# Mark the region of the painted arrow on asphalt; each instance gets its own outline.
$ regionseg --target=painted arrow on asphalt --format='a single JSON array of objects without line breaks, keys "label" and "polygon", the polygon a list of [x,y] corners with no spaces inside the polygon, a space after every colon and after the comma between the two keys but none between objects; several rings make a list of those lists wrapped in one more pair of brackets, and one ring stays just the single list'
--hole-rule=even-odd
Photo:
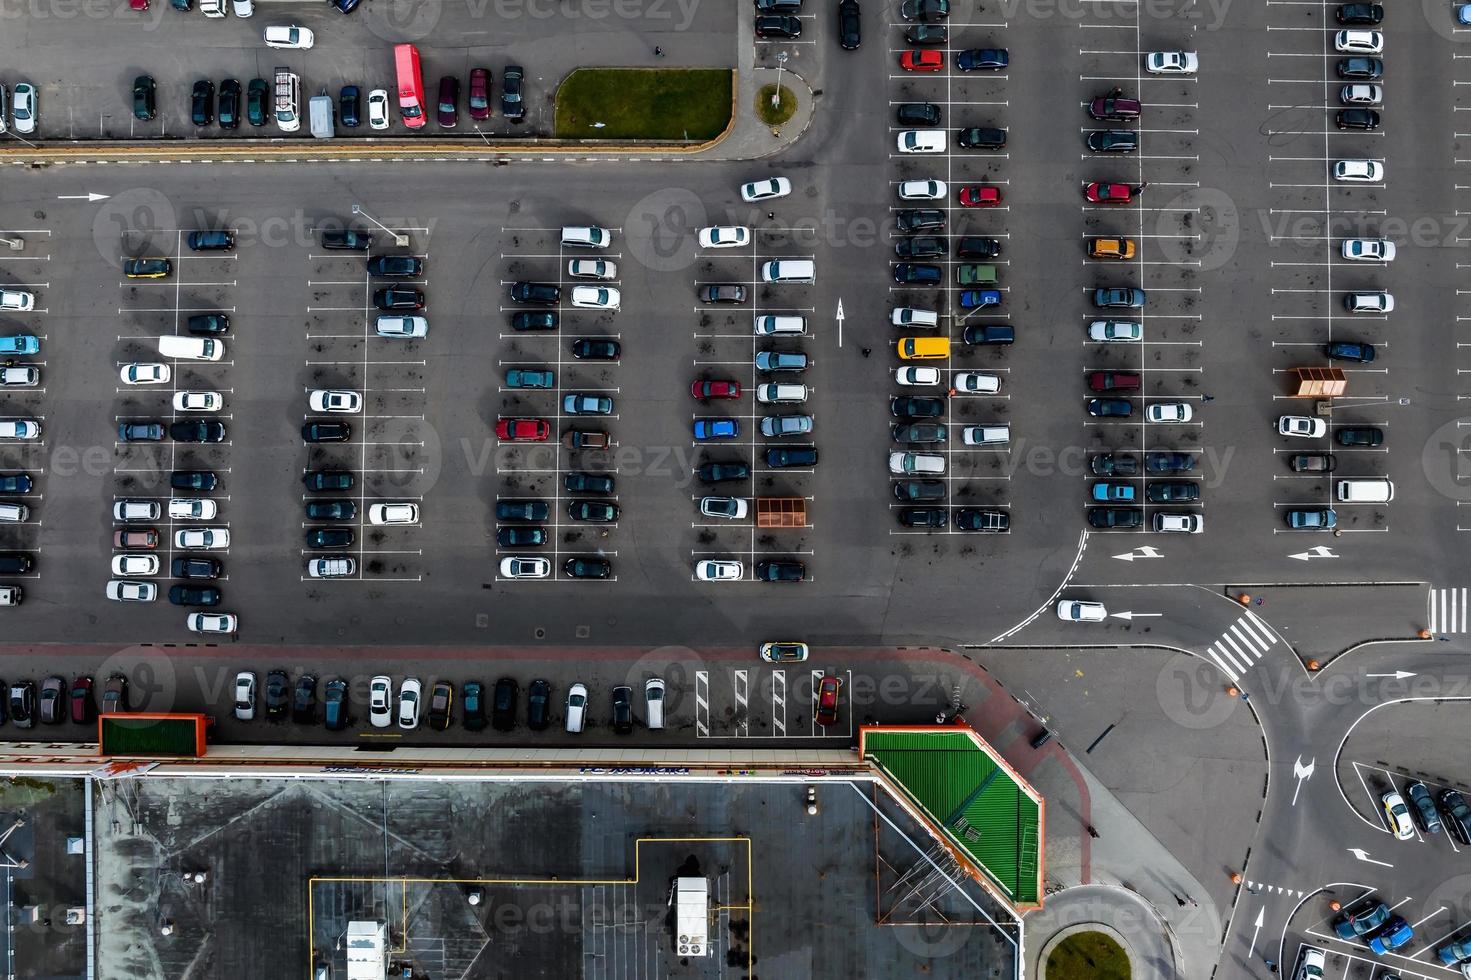
[{"label": "painted arrow on asphalt", "polygon": [[101,194],[90,192],[84,195],[59,195],[57,200],[84,200],[91,203],[103,200],[109,199],[110,195]]},{"label": "painted arrow on asphalt", "polygon": [[1113,558],[1131,562],[1137,558],[1162,558],[1163,556],[1155,547],[1149,546],[1143,546],[1128,553],[1116,555],[1112,555]]},{"label": "painted arrow on asphalt", "polygon": [[1299,755],[1294,763],[1294,775],[1297,781],[1291,805],[1295,806],[1303,783],[1313,775],[1315,768],[1315,759],[1309,760],[1305,765]]},{"label": "painted arrow on asphalt", "polygon": [[1140,618],[1161,617],[1163,613],[1141,613],[1129,611],[1110,614],[1115,618],[1119,618],[1128,621],[1134,618]]},{"label": "painted arrow on asphalt", "polygon": [[1254,953],[1256,943],[1261,929],[1264,923],[1264,907],[1261,907],[1254,922],[1254,930],[1248,954],[1248,961]]},{"label": "painted arrow on asphalt", "polygon": [[1397,670],[1392,673],[1369,673],[1364,676],[1371,678],[1392,678],[1398,680],[1406,679],[1417,675],[1415,673],[1401,670]]},{"label": "painted arrow on asphalt", "polygon": [[1394,867],[1393,864],[1369,858],[1365,850],[1357,848],[1351,848],[1347,851],[1352,854],[1360,861],[1388,868]]},{"label": "painted arrow on asphalt", "polygon": [[1316,558],[1340,558],[1332,550],[1324,546],[1317,546],[1305,552],[1290,554],[1289,558],[1306,561]]},{"label": "painted arrow on asphalt", "polygon": [[838,347],[842,348],[842,329],[845,318],[845,314],[842,299],[839,298],[836,310],[834,315],[837,326]]}]

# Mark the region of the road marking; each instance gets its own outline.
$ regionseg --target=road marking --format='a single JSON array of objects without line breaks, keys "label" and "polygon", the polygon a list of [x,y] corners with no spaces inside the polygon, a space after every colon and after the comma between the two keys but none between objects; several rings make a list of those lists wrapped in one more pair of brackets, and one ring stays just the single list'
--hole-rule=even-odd
[{"label": "road marking", "polygon": [[708,737],[710,733],[709,724],[709,704],[708,671],[695,671],[695,718],[697,737]]},{"label": "road marking", "polygon": [[1467,616],[1468,588],[1456,588],[1454,589],[1431,589],[1429,595],[1429,628],[1432,633],[1464,633],[1468,631]]},{"label": "road marking", "polygon": [[773,714],[772,718],[774,735],[783,738],[786,734],[786,687],[785,670],[777,669],[772,672],[772,696]]},{"label": "road marking", "polygon": [[1299,755],[1294,763],[1294,775],[1297,781],[1291,805],[1295,807],[1302,785],[1314,774],[1315,764],[1315,759],[1311,759],[1304,765]]},{"label": "road marking", "polygon": [[1394,868],[1393,864],[1381,861],[1368,857],[1368,852],[1359,848],[1348,848],[1348,852],[1355,856],[1359,861],[1389,868]]},{"label": "road marking", "polygon": [[1341,557],[1325,546],[1315,546],[1307,551],[1299,553],[1290,554],[1286,557],[1302,561],[1309,561],[1315,558],[1337,558]]},{"label": "road marking", "polygon": [[748,686],[748,671],[744,669],[736,669],[733,674],[733,691],[736,708],[735,727],[737,736],[746,737],[749,733]]},{"label": "road marking", "polygon": [[1143,546],[1125,554],[1113,555],[1113,558],[1126,561],[1131,562],[1137,558],[1160,558],[1164,557],[1158,549],[1152,546]]}]

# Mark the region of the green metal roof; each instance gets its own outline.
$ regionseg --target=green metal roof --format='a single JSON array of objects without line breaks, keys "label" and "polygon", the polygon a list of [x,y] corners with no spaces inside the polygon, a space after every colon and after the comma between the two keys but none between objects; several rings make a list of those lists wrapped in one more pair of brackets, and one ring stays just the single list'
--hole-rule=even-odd
[{"label": "green metal roof", "polygon": [[1037,905],[1040,885],[1041,803],[1032,789],[1018,780],[986,743],[967,731],[942,731],[866,729],[863,738],[863,755],[877,763],[959,848],[966,852],[997,886],[1018,906]]}]

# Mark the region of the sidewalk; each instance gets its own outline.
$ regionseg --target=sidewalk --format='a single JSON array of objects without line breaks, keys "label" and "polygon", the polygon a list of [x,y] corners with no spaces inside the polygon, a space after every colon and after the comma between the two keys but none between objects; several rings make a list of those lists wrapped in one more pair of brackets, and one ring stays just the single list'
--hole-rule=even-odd
[{"label": "sidewalk", "polygon": [[[712,146],[688,156],[692,159],[729,160],[757,159],[771,155],[792,145],[804,134],[812,122],[814,111],[814,95],[805,80],[789,69],[781,70],[756,66],[753,18],[739,17],[736,45],[736,63],[737,79],[734,110],[735,117],[726,135]],[[756,111],[757,94],[763,86],[777,83],[779,75],[782,87],[796,94],[798,105],[793,117],[775,131],[761,120]]]}]

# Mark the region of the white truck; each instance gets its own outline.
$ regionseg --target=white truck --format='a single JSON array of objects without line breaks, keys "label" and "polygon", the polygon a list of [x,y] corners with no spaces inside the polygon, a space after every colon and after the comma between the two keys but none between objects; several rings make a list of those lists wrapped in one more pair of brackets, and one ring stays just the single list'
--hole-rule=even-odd
[{"label": "white truck", "polygon": [[274,79],[274,116],[278,127],[282,132],[293,133],[300,129],[299,101],[299,77],[287,68],[276,67]]},{"label": "white truck", "polygon": [[325,139],[332,138],[335,134],[335,126],[334,122],[335,108],[333,100],[330,96],[323,94],[309,98],[309,118],[311,134],[314,138]]},{"label": "white truck", "polygon": [[214,19],[227,17],[228,9],[226,5],[226,0],[200,0],[199,8],[205,17]]},{"label": "white truck", "polygon": [[708,931],[709,915],[709,887],[707,878],[679,877],[675,883],[676,926],[675,933],[675,949],[678,956],[685,957],[701,957],[709,955]]}]

